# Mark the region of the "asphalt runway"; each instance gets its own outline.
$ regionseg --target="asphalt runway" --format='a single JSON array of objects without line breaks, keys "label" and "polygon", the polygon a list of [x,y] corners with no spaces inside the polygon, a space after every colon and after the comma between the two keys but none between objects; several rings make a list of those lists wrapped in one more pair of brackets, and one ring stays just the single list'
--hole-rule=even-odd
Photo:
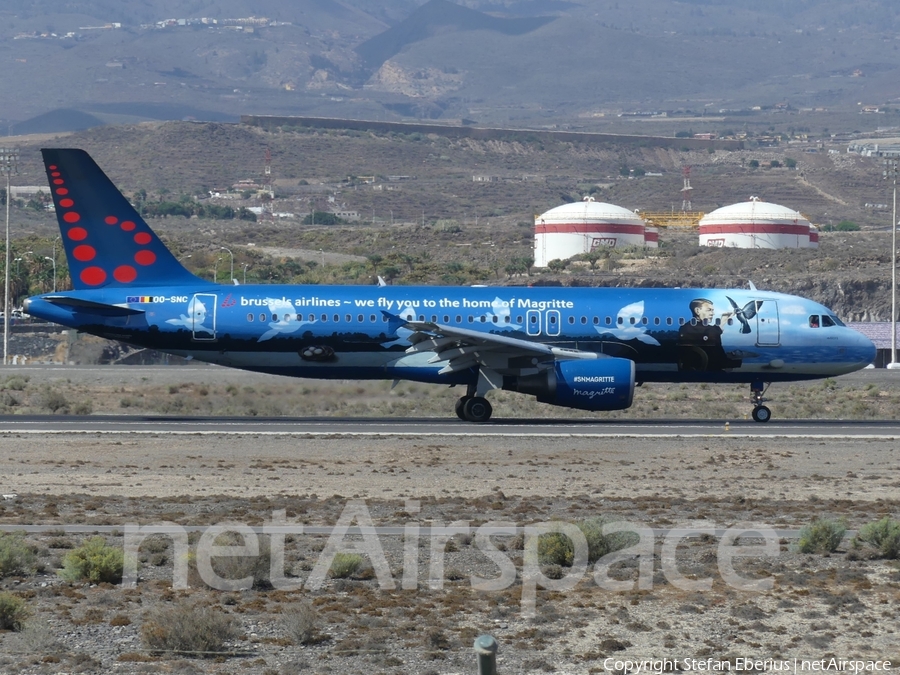
[{"label": "asphalt runway", "polygon": [[498,419],[478,425],[447,418],[303,418],[126,416],[96,416],[17,415],[0,417],[0,433],[55,434],[177,434],[337,436],[376,436],[529,437],[607,437],[652,438],[728,436],[738,438],[821,438],[900,439],[900,420],[841,421],[837,420],[790,420],[759,423],[744,420],[722,421],[673,419],[667,420],[634,420]]}]

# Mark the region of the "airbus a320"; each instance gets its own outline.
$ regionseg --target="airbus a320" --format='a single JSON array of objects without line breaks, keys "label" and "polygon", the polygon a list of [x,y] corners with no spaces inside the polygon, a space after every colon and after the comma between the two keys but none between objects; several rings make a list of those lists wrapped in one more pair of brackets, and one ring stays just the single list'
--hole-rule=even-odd
[{"label": "airbus a320", "polygon": [[772,416],[762,397],[768,383],[830,377],[862,369],[874,360],[875,346],[822,305],[800,297],[755,289],[696,289],[259,285],[217,284],[197,277],[184,268],[86,152],[78,149],[46,149],[42,151],[74,290],[40,294],[25,301],[28,314],[94,335],[197,360],[253,371],[304,378],[408,380],[466,387],[456,404],[456,414],[465,421],[488,422],[493,409],[486,395],[495,388],[520,392],[547,404],[591,411],[612,411],[631,407],[637,382],[742,383],[750,385],[753,419],[765,423]]}]

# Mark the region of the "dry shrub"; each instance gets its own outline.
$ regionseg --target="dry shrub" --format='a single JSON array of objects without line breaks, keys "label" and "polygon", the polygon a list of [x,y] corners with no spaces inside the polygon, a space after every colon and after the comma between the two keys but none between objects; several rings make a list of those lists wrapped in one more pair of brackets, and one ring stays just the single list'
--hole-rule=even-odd
[{"label": "dry shrub", "polygon": [[25,620],[29,613],[24,601],[20,598],[8,592],[0,592],[0,630],[20,631],[24,628]]},{"label": "dry shrub", "polygon": [[25,539],[23,533],[0,533],[0,578],[11,576],[25,576],[34,571],[35,556],[31,549],[25,544]]},{"label": "dry shrub", "polygon": [[142,638],[146,646],[153,651],[177,653],[183,655],[202,657],[214,657],[226,652],[227,643],[236,639],[241,634],[233,617],[214,608],[201,606],[184,600],[171,605],[157,608],[149,613],[141,629]]},{"label": "dry shrub", "polygon": [[93,583],[107,582],[116,584],[120,582],[122,578],[124,563],[124,554],[120,548],[108,545],[103,537],[98,536],[90,539],[83,545],[68,552],[63,559],[63,568],[59,573],[64,579],[71,582],[86,581]]},{"label": "dry shrub", "polygon": [[310,602],[303,602],[291,605],[282,612],[281,623],[287,635],[295,645],[308,645],[319,641],[318,630],[319,617],[317,612]]},{"label": "dry shrub", "polygon": [[333,578],[342,579],[351,577],[362,565],[364,561],[364,557],[358,554],[338,552],[334,557],[331,565],[329,569],[330,574]]},{"label": "dry shrub", "polygon": [[836,551],[840,544],[847,529],[845,522],[826,519],[816,519],[810,524],[803,527],[800,532],[797,544],[797,550],[802,553],[830,553]]},{"label": "dry shrub", "polygon": [[877,548],[883,557],[889,559],[897,559],[900,555],[900,522],[889,517],[885,517],[878,521],[864,525],[860,530],[855,540],[867,543]]}]

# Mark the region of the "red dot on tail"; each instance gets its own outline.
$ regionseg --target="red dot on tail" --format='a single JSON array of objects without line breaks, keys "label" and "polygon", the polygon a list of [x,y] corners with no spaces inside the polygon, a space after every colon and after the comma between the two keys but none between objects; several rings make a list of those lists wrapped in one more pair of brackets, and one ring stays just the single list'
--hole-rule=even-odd
[{"label": "red dot on tail", "polygon": [[67,195],[69,191],[68,190],[67,188],[58,188],[54,191],[59,195]]},{"label": "red dot on tail", "polygon": [[104,221],[106,224],[110,225],[114,225],[118,222],[118,218],[114,216],[107,216]]},{"label": "red dot on tail", "polygon": [[105,271],[99,267],[93,266],[84,269],[80,274],[81,281],[89,285],[98,285],[104,282],[107,276]]},{"label": "red dot on tail", "polygon": [[63,220],[68,223],[74,223],[80,221],[80,216],[77,212],[71,211],[73,212],[68,212],[63,215]]},{"label": "red dot on tail", "polygon": [[62,207],[67,208],[74,206],[74,201],[70,198],[64,198],[59,201],[59,205]]},{"label": "red dot on tail", "polygon": [[49,167],[48,168],[53,171],[57,170],[58,167],[55,165],[49,165]]},{"label": "red dot on tail", "polygon": [[156,260],[156,254],[149,250],[141,250],[136,253],[134,257],[135,261],[139,264],[145,266],[153,264]]},{"label": "red dot on tail", "polygon": [[133,281],[137,275],[135,268],[129,265],[121,265],[114,270],[113,275],[115,279],[121,283],[127,283]]},{"label": "red dot on tail", "polygon": [[73,250],[73,256],[78,260],[84,262],[91,261],[96,255],[96,251],[91,245],[78,245]]},{"label": "red dot on tail", "polygon": [[76,241],[80,241],[84,240],[87,236],[87,232],[84,228],[80,227],[73,227],[68,230],[67,234],[70,239]]},{"label": "red dot on tail", "polygon": [[57,171],[53,171],[51,174],[52,177],[57,177],[61,176],[61,173]]},{"label": "red dot on tail", "polygon": [[130,221],[123,221],[121,224],[121,228],[126,231],[130,231],[134,230],[136,226],[134,222]]},{"label": "red dot on tail", "polygon": [[142,245],[146,245],[150,243],[152,239],[151,235],[146,232],[140,232],[134,235],[134,240],[137,244]]},{"label": "red dot on tail", "polygon": [[62,185],[64,184],[64,180],[60,178],[57,178],[53,180],[53,183],[56,185]]}]

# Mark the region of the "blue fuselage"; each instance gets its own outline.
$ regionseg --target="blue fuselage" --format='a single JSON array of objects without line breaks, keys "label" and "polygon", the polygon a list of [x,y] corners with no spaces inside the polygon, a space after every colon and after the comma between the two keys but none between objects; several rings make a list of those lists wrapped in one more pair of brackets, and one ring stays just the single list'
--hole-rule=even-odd
[{"label": "blue fuselage", "polygon": [[842,325],[828,308],[797,296],[745,289],[619,289],[597,288],[219,285],[199,283],[195,286],[163,286],[85,290],[36,296],[26,302],[29,314],[106,338],[231,367],[298,377],[364,379],[407,379],[427,382],[470,383],[479,376],[475,368],[439,375],[446,362],[431,363],[426,353],[407,353],[414,331],[405,326],[406,321],[424,322],[633,360],[638,381],[741,382],[801,380],[843,374],[864,367],[874,359],[875,347],[866,337]]}]

